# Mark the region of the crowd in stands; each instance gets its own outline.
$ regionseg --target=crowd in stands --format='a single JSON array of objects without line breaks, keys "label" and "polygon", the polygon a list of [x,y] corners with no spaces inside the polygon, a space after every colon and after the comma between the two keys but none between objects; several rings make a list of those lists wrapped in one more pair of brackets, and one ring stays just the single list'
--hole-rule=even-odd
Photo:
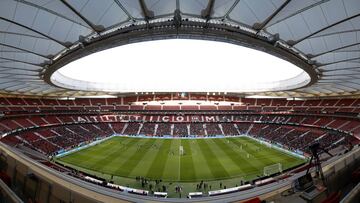
[{"label": "crowd in stands", "polygon": [[35,130],[31,130],[21,133],[14,135],[7,136],[3,139],[1,141],[9,145],[14,146],[18,144],[22,143],[29,147],[48,155],[52,154],[60,150],[64,150],[72,148],[76,146],[81,143],[90,142],[98,138],[109,136],[115,133],[111,130],[109,125],[104,123],[99,125],[89,124],[69,125],[65,125],[54,127],[39,128]]},{"label": "crowd in stands", "polygon": [[144,123],[142,126],[139,134],[142,135],[150,136],[154,136],[155,132],[155,125],[157,124],[153,123]]},{"label": "crowd in stands", "polygon": [[61,150],[66,150],[77,146],[82,143],[86,143],[102,137],[110,136],[114,134],[153,136],[171,136],[176,137],[199,136],[199,137],[220,135],[231,136],[245,134],[269,141],[270,142],[279,144],[292,150],[299,150],[308,152],[307,148],[311,143],[320,142],[322,146],[329,149],[345,143],[356,143],[358,140],[352,136],[346,136],[342,133],[325,129],[312,128],[301,126],[292,126],[275,124],[253,123],[158,123],[142,123],[133,122],[129,123],[84,123],[63,125],[52,127],[37,128],[33,130],[26,131],[7,136],[0,141],[12,146],[21,144],[49,155]]},{"label": "crowd in stands", "polygon": [[223,134],[220,128],[218,123],[208,123],[206,124],[205,125],[205,129],[207,133],[208,136],[223,135]]},{"label": "crowd in stands", "polygon": [[238,135],[239,133],[236,128],[237,128],[236,124],[232,123],[225,123],[221,124],[223,131],[224,135],[230,136],[233,135]]},{"label": "crowd in stands", "polygon": [[177,123],[178,124],[173,124],[173,134],[171,134],[175,137],[185,137],[189,136],[188,127],[188,125],[187,124]]},{"label": "crowd in stands", "polygon": [[171,135],[171,125],[170,125],[166,123],[159,123],[157,126],[156,132],[156,136],[158,136]]},{"label": "crowd in stands", "polygon": [[192,135],[196,135],[202,137],[206,135],[205,132],[204,124],[202,123],[192,123],[190,126],[190,134]]},{"label": "crowd in stands", "polygon": [[[214,125],[210,122],[207,122],[206,126],[195,124],[197,123],[191,123],[188,134],[190,135],[194,134],[199,135],[213,135],[220,134],[231,135],[239,133],[245,133],[244,130],[248,130],[250,128],[242,129],[242,126],[238,126],[234,123],[226,124],[231,117],[233,121],[240,122],[269,122],[287,124],[292,124],[309,125],[319,127],[326,127],[346,131],[355,134],[360,134],[360,122],[358,117],[348,117],[332,115],[324,115],[320,114],[316,115],[309,115],[290,114],[286,115],[278,114],[274,115],[250,114],[243,114],[241,115],[232,115],[234,116],[223,115],[218,121],[224,123],[221,127],[218,125]],[[5,133],[17,129],[21,129],[36,126],[46,126],[50,124],[58,124],[73,123],[78,121],[78,115],[40,115],[37,114],[29,116],[9,117],[6,116],[0,119],[0,133]],[[171,128],[158,125],[157,124],[148,126],[148,124],[143,125],[136,122],[131,122],[127,125],[124,123],[118,122],[118,124],[112,126],[114,131],[119,134],[123,133],[136,135],[137,134],[160,135],[170,135]],[[85,122],[99,121],[101,118],[93,118],[94,116],[80,115]],[[155,120],[148,120],[146,121],[162,123],[160,121],[153,119]],[[176,128],[175,131],[179,131]],[[102,127],[103,125],[98,126]]]},{"label": "crowd in stands", "polygon": [[124,134],[129,135],[138,135],[139,129],[141,126],[141,124],[136,122],[130,122],[132,123],[128,123],[127,126],[125,126]]},{"label": "crowd in stands", "polygon": [[122,134],[125,124],[126,123],[112,123],[110,126],[116,134]]},{"label": "crowd in stands", "polygon": [[331,149],[336,147],[341,144],[354,144],[358,143],[357,137],[349,136],[345,136],[339,132],[327,130],[322,130],[310,128],[300,127],[295,128],[292,126],[268,125],[262,125],[264,124],[256,125],[254,123],[252,130],[250,131],[250,135],[267,140],[271,142],[280,144],[292,150],[299,150],[305,152],[309,152],[308,146],[318,141],[324,149]]},{"label": "crowd in stands", "polygon": [[[345,143],[355,143],[359,141],[352,136],[345,136],[340,131],[348,132],[354,135],[360,135],[360,126],[359,113],[360,99],[342,99],[295,101],[280,99],[249,99],[220,96],[216,98],[209,98],[212,96],[201,96],[201,100],[241,102],[228,108],[220,107],[224,110],[236,110],[232,115],[213,112],[220,108],[209,105],[205,108],[200,105],[193,108],[185,107],[168,108],[169,112],[182,109],[194,111],[199,110],[207,110],[219,120],[207,122],[201,119],[197,122],[177,122],[173,120],[166,122],[159,121],[159,114],[146,117],[150,120],[131,122],[99,122],[98,113],[90,113],[96,110],[131,110],[135,108],[139,110],[163,110],[167,108],[146,108],[146,105],[127,105],[136,101],[171,100],[173,96],[150,95],[145,98],[139,96],[109,99],[87,99],[65,100],[6,98],[0,98],[0,112],[5,113],[0,119],[0,134],[8,133],[14,130],[25,129],[35,127],[41,127],[5,136],[1,141],[12,146],[21,144],[38,150],[46,154],[50,154],[60,150],[74,147],[81,143],[88,142],[98,138],[117,134],[155,136],[172,136],[176,137],[197,136],[209,136],[224,135],[229,136],[246,134],[284,145],[291,149],[298,149],[306,151],[305,147],[314,142],[320,142],[323,146],[332,147]],[[197,99],[199,96],[190,96],[186,99]],[[276,113],[277,110],[288,111],[285,113]],[[199,111],[195,116],[200,118]],[[72,110],[81,111],[81,113],[72,111]],[[80,115],[82,120],[77,119]]]}]

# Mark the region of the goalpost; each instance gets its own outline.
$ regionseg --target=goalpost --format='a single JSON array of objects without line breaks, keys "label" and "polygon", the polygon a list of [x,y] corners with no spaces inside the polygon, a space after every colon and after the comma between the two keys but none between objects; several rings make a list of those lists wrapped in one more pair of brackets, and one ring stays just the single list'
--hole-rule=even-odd
[{"label": "goalpost", "polygon": [[184,155],[184,151],[183,146],[179,146],[179,153],[181,156]]},{"label": "goalpost", "polygon": [[276,163],[278,164],[268,165],[270,166],[265,166],[263,170],[263,174],[264,176],[268,176],[276,173],[282,172],[282,164],[280,163]]}]

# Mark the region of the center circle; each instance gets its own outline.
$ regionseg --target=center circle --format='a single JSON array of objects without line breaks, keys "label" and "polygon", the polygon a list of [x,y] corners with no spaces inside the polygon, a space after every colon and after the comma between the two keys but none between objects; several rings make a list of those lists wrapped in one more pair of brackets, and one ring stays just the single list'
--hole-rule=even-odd
[{"label": "center circle", "polygon": [[53,73],[50,78],[51,82],[57,86],[69,89],[88,91],[121,92],[232,92],[236,93],[289,90],[299,88],[310,83],[310,76],[304,70],[289,62],[261,51],[229,43],[213,41],[186,39],[169,39],[165,40],[149,41],[128,44],[94,53],[69,63]]}]

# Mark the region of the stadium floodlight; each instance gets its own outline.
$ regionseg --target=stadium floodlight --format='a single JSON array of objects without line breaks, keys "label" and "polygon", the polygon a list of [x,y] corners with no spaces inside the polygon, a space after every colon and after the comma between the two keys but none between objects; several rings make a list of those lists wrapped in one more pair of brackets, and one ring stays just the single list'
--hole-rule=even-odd
[{"label": "stadium floodlight", "polygon": [[168,39],[163,40],[133,43],[94,53],[69,63],[56,71],[51,76],[51,82],[55,85],[70,89],[93,91],[118,92],[139,92],[147,94],[154,92],[205,92],[214,96],[222,92],[232,92],[236,93],[287,90],[306,86],[310,81],[310,76],[302,69],[289,62],[264,52],[228,43],[211,41],[187,39]]}]

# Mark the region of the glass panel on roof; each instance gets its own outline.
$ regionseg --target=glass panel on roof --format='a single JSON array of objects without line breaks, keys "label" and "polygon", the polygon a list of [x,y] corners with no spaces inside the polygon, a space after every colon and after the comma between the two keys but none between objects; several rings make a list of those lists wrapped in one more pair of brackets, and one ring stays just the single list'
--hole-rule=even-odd
[{"label": "glass panel on roof", "polygon": [[176,0],[144,0],[145,3],[148,9],[153,11],[155,16],[169,14],[173,14],[176,9]]},{"label": "glass panel on roof", "polygon": [[12,91],[16,91],[20,89],[29,86],[27,84],[21,83],[15,83],[14,86],[12,86],[5,88],[5,90]]},{"label": "glass panel on roof", "polygon": [[14,79],[17,81],[25,79],[35,79],[35,80],[39,78],[38,75],[34,76],[24,75],[12,75],[8,77]]},{"label": "glass panel on roof", "polygon": [[21,83],[14,81],[10,82],[2,83],[0,83],[0,87],[3,88],[10,86],[18,85]]},{"label": "glass panel on roof", "polygon": [[[50,40],[43,36],[14,24],[0,20],[0,28],[5,28],[4,33],[0,33],[0,43],[16,47],[43,55],[55,54],[62,50],[64,47],[56,42]],[[40,45],[42,49],[36,49]],[[54,49],[48,49],[50,45]],[[16,33],[14,34],[7,34],[9,33]]]},{"label": "glass panel on roof", "polygon": [[253,10],[252,12],[248,5],[244,2],[245,3],[241,3],[239,2],[230,13],[229,16],[229,18],[237,22],[239,22],[253,27],[254,23],[258,22],[258,19],[257,19],[255,14]]},{"label": "glass panel on roof", "polygon": [[352,19],[336,25],[329,28],[321,32],[320,32],[313,36],[313,37],[317,37],[327,35],[335,34],[345,32],[353,32],[360,29],[360,17],[357,17]]},{"label": "glass panel on roof", "polygon": [[307,7],[311,7],[312,5],[316,5],[316,3],[323,1],[321,0],[305,0],[297,1],[292,0],[287,4],[285,8],[284,8],[269,22],[268,26],[270,26],[273,24],[285,19],[298,12],[299,11],[306,9]]},{"label": "glass panel on roof", "polygon": [[325,3],[321,5],[322,11],[325,16],[327,20],[328,24],[332,24],[336,22],[338,22],[347,17],[347,12],[345,9],[344,4],[342,0],[334,0]]},{"label": "glass panel on roof", "polygon": [[[14,14],[14,18],[13,20],[19,23],[28,27],[32,27],[33,22],[36,17],[38,11],[39,10],[34,7],[25,4],[19,3],[18,3]],[[12,19],[11,17],[10,19]]]},{"label": "glass panel on roof", "polygon": [[12,0],[1,0],[0,3],[0,16],[6,18],[10,18],[11,20],[14,15],[16,9],[17,3],[18,2],[16,2]]},{"label": "glass panel on roof", "polygon": [[315,54],[320,54],[327,51],[336,49],[340,49],[345,46],[349,46],[353,44],[359,43],[357,39],[359,39],[360,35],[360,32],[353,32],[351,33],[343,33],[332,35],[324,36],[319,38],[313,39],[309,39],[310,43],[312,43],[315,41],[322,40],[326,43],[326,47],[322,48],[322,49],[312,53],[312,54],[317,55]]},{"label": "glass panel on roof", "polygon": [[308,54],[310,57],[314,57],[312,56],[317,54],[314,53],[322,53],[327,49],[326,46],[325,42],[323,40],[319,40],[310,39],[306,40],[305,40],[299,43],[294,46],[296,48],[304,53]]},{"label": "glass panel on roof", "polygon": [[72,6],[82,15],[95,25],[101,25],[105,27],[106,28],[117,24],[126,20],[128,17],[122,9],[112,0],[100,0],[102,1],[94,0],[77,0],[79,1],[75,1],[67,2]]},{"label": "glass panel on roof", "polygon": [[85,36],[89,35],[92,31],[92,30],[78,24],[69,21],[62,18],[57,17],[53,15],[47,15],[49,14],[43,11],[39,11],[38,16],[35,20],[34,23],[33,28],[36,30],[40,30],[47,35],[51,36],[51,37],[63,42],[75,42],[79,39],[79,35]]},{"label": "glass panel on roof", "polygon": [[[53,29],[48,34],[57,39],[63,42],[66,42],[68,37],[68,34],[70,30],[73,26],[73,23],[57,18],[53,23]],[[77,41],[78,37],[78,36],[74,35],[71,37],[73,38],[72,42]],[[75,36],[75,41],[74,39]]]},{"label": "glass panel on roof", "polygon": [[359,0],[342,0],[342,1],[345,6],[346,12],[348,15],[348,17],[355,15],[360,13],[360,5]]},{"label": "glass panel on roof", "polygon": [[103,25],[108,25],[105,27],[109,27],[111,25],[115,25],[125,21],[129,18],[124,11],[120,9],[117,5],[113,5],[106,11],[99,21],[100,22],[97,24]]},{"label": "glass panel on roof", "polygon": [[12,61],[0,59],[1,63],[1,67],[12,68],[24,69],[29,70],[40,70],[41,68],[40,66],[30,65],[32,64],[27,64],[19,62]]},{"label": "glass panel on roof", "polygon": [[347,62],[342,62],[334,64],[330,64],[325,66],[320,66],[319,69],[324,70],[328,70],[345,69],[356,68],[360,68],[360,64],[354,62],[350,62],[346,61]]},{"label": "glass panel on roof", "polygon": [[50,55],[55,55],[64,49],[64,47],[55,42],[47,40],[48,41],[41,40],[37,40],[36,44],[34,46],[33,51],[36,53],[40,53],[45,56]]},{"label": "glass panel on roof", "polygon": [[184,1],[180,1],[180,9],[182,13],[190,14],[194,15],[201,16],[201,14],[202,10],[206,8],[208,4],[209,1],[207,0],[186,0]]},{"label": "glass panel on roof", "polygon": [[79,16],[75,13],[73,11],[60,1],[58,0],[26,0],[26,1],[39,6],[39,10],[40,9],[44,12],[47,10],[52,12],[53,15],[63,18],[67,19],[70,21],[78,23],[78,24],[89,28],[87,24],[82,20],[80,16]]},{"label": "glass panel on roof", "polygon": [[[305,25],[306,23],[306,28],[308,28],[311,33],[316,32],[317,31],[324,27],[328,26],[328,23],[322,11],[324,10],[319,6],[318,6],[311,9],[304,11],[301,15],[302,19],[303,18]],[[301,36],[302,39],[305,36]],[[306,33],[306,34],[310,34],[310,33]]]},{"label": "glass panel on roof", "polygon": [[[23,4],[20,4],[17,10],[15,20],[26,26],[35,30],[43,34],[62,42],[70,41],[73,42],[77,41],[79,34],[86,35],[90,34],[93,31],[79,24],[77,24],[71,21],[49,12],[35,7]],[[70,29],[74,29],[78,30],[77,27],[81,27],[83,33],[75,33],[76,35],[69,36],[68,33]],[[31,13],[28,15],[24,15],[20,13]],[[23,20],[23,18],[27,20]]]},{"label": "glass panel on roof", "polygon": [[36,30],[40,30],[43,32],[48,34],[54,26],[54,22],[57,18],[57,16],[53,15],[49,15],[49,13],[40,10],[37,14],[38,17],[36,19],[33,23],[33,28]]},{"label": "glass panel on roof", "polygon": [[40,92],[45,94],[46,93],[52,92],[55,90],[51,89],[53,90],[48,90],[47,87],[44,87],[40,86],[35,89],[29,91],[29,92],[34,93],[40,93]]},{"label": "glass panel on roof", "polygon": [[33,37],[47,39],[46,37],[39,34],[30,30],[20,26],[4,20],[0,19],[0,30],[7,33],[19,33],[19,35],[25,35]]},{"label": "glass panel on roof", "polygon": [[230,13],[229,16],[231,19],[241,23],[246,24],[250,26],[254,26],[254,24],[261,24],[276,11],[278,7],[280,7],[285,1],[281,0],[271,1],[259,1],[247,0],[243,0],[239,2]]},{"label": "glass panel on roof", "polygon": [[339,52],[335,53],[331,53],[325,54],[315,58],[313,59],[321,63],[335,63],[333,62],[348,60],[353,59],[360,58],[360,52]]},{"label": "glass panel on roof", "polygon": [[[299,40],[311,35],[311,34],[334,24],[347,17],[344,7],[341,0],[335,0],[333,1],[328,1],[305,10],[301,13],[297,13],[293,16],[289,17],[277,24],[274,24],[267,29],[270,31],[274,30],[271,28],[278,26],[278,24],[286,22],[289,27],[289,29],[293,30],[294,36],[292,40],[295,41]],[[328,17],[330,12],[331,12],[335,6],[337,8],[337,12],[331,13],[332,17]],[[282,30],[278,30],[281,36]],[[285,41],[290,39],[285,37]],[[304,31],[299,30],[303,29]]]},{"label": "glass panel on roof", "polygon": [[220,1],[215,1],[213,8],[213,12],[212,17],[218,18],[219,17],[225,17],[225,16],[233,5],[236,3],[236,0],[224,0]]},{"label": "glass panel on roof", "polygon": [[30,85],[23,87],[24,88],[20,88],[16,91],[22,92],[26,92],[30,90],[32,90],[38,88],[38,86],[35,86],[31,85],[29,86]]},{"label": "glass panel on roof", "polygon": [[6,52],[0,51],[0,57],[22,61],[29,63],[39,64],[43,62],[44,60],[45,59],[36,55],[31,54],[24,52]]},{"label": "glass panel on roof", "polygon": [[345,76],[333,75],[331,76],[323,76],[323,79],[334,79],[343,80],[352,79],[352,77],[350,76]]},{"label": "glass panel on roof", "polygon": [[133,18],[138,18],[142,19],[143,18],[141,6],[140,7],[139,1],[133,1],[123,0],[119,0],[119,1],[124,8],[130,13]]},{"label": "glass panel on roof", "polygon": [[333,75],[344,74],[348,75],[359,74],[359,72],[360,70],[348,70],[344,69],[346,70],[339,70],[328,72],[324,72],[323,74],[324,76],[329,75]]},{"label": "glass panel on roof", "polygon": [[288,41],[291,40],[291,41],[295,41],[302,38],[303,37],[311,34],[311,32],[302,15],[303,14],[299,14],[289,18],[285,21],[282,21],[278,23],[266,28],[267,31],[273,34],[279,34],[281,39]]},{"label": "glass panel on roof", "polygon": [[15,69],[0,69],[2,74],[18,74],[33,75],[37,75],[38,73],[39,72],[30,71]]},{"label": "glass panel on roof", "polygon": [[345,81],[340,84],[343,85],[353,88],[357,88],[358,89],[360,88],[360,84],[358,83],[360,83],[360,79],[355,79],[351,80],[352,83],[349,82],[351,81]]},{"label": "glass panel on roof", "polygon": [[360,45],[358,44],[356,45],[350,46],[345,48],[334,51],[335,52],[349,52],[360,51]]}]

